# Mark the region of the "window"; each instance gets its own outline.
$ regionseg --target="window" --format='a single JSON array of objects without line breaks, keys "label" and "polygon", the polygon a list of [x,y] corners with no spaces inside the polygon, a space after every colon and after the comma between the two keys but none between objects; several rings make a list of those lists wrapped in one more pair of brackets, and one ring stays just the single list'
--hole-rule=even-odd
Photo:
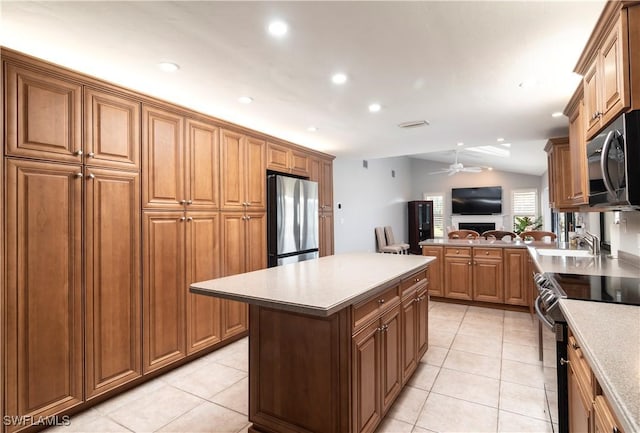
[{"label": "window", "polygon": [[514,228],[515,226],[517,217],[528,217],[533,221],[535,221],[538,215],[538,194],[536,189],[521,189],[521,190],[512,190],[512,213]]},{"label": "window", "polygon": [[435,238],[444,238],[444,193],[423,193],[424,200],[428,200],[433,201],[434,235]]}]

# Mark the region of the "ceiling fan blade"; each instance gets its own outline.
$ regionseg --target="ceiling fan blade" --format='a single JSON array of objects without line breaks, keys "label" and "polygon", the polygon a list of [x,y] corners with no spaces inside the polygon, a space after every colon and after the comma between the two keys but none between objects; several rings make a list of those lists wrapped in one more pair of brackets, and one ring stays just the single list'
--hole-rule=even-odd
[{"label": "ceiling fan blade", "polygon": [[461,170],[467,172],[472,172],[477,173],[482,171],[482,168],[480,167],[466,167]]},{"label": "ceiling fan blade", "polygon": [[441,174],[447,173],[451,171],[447,169],[448,170],[444,170],[432,172],[428,173],[428,175]]},{"label": "ceiling fan blade", "polygon": [[457,170],[455,171],[450,171],[448,175],[448,176],[452,176],[456,174],[458,172]]}]

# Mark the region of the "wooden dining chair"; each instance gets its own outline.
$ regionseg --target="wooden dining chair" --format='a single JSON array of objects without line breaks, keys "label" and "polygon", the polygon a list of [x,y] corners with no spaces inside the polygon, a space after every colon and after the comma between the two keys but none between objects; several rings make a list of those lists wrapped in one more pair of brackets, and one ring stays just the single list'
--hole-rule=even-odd
[{"label": "wooden dining chair", "polygon": [[520,234],[520,238],[524,240],[528,237],[532,237],[535,241],[539,241],[543,240],[544,237],[549,237],[551,241],[552,241],[556,240],[557,236],[555,233],[546,231],[526,231],[521,233]]},{"label": "wooden dining chair", "polygon": [[479,233],[473,230],[456,230],[448,233],[448,238],[451,239],[476,239],[480,236]]},{"label": "wooden dining chair", "polygon": [[516,234],[516,233],[508,231],[494,230],[489,230],[489,231],[482,232],[481,237],[486,238],[484,239],[494,238],[498,240],[502,240],[504,237],[509,236],[512,241],[517,235]]},{"label": "wooden dining chair", "polygon": [[383,227],[375,227],[375,233],[377,248],[377,252],[382,253],[390,253],[399,254],[402,252],[402,248],[399,246],[391,246],[387,245],[387,244],[384,232]]}]

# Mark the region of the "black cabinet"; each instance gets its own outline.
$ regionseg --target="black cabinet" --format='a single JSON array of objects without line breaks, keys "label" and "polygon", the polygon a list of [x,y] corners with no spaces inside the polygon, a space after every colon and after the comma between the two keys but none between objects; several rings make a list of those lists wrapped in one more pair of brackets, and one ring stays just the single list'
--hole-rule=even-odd
[{"label": "black cabinet", "polygon": [[418,243],[424,240],[434,238],[433,229],[433,201],[410,201],[408,204],[408,228],[409,236],[410,252],[414,254],[421,254],[421,249]]}]

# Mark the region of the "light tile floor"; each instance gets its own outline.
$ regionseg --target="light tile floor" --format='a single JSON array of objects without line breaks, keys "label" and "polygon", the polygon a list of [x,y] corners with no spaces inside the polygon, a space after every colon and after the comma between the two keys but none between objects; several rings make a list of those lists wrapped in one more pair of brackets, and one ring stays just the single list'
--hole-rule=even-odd
[{"label": "light tile floor", "polygon": [[[553,432],[548,418],[543,385],[544,378],[543,365],[538,361],[537,340],[537,322],[529,314],[445,303],[431,302],[429,314],[429,349],[411,380],[397,400],[378,429],[378,433],[425,432]],[[73,417],[70,426],[50,429],[49,433],[74,432],[246,432],[248,427],[248,340],[243,339]]]}]

